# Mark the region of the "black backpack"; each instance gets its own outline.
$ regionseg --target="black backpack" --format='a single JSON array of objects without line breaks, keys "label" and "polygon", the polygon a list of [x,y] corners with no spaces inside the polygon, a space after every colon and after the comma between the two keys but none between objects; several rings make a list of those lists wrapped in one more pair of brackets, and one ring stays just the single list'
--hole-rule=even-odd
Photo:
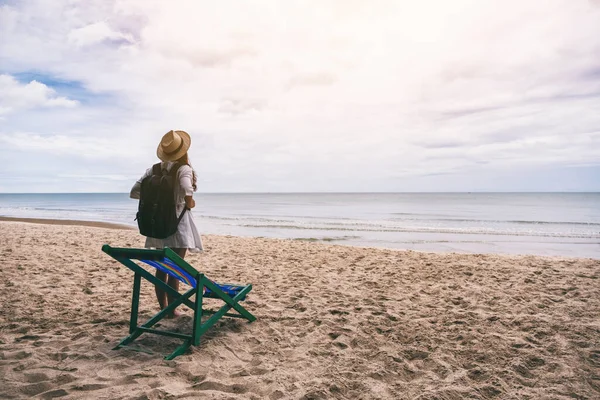
[{"label": "black backpack", "polygon": [[176,176],[181,164],[177,163],[173,165],[170,171],[163,171],[160,163],[152,166],[152,174],[146,177],[142,180],[139,204],[136,218],[141,235],[153,238],[162,239],[169,237],[176,232],[179,223],[188,208],[186,206],[180,216],[176,215],[175,188]]}]

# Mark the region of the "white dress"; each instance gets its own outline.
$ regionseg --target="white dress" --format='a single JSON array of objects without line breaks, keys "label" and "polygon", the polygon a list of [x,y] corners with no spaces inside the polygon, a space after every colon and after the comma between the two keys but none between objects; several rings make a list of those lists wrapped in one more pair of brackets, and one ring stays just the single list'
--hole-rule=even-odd
[{"label": "white dress", "polygon": [[[159,239],[147,237],[145,245],[146,248],[162,248],[166,247],[173,248],[184,248],[188,249],[192,252],[202,251],[203,249],[201,238],[195,225],[193,218],[192,211],[188,210],[182,218],[175,233],[164,239]],[[185,196],[193,196],[193,189],[192,185],[193,175],[193,171],[191,167],[187,165],[182,165],[177,172],[177,177],[175,187],[176,212],[179,217],[185,206]],[[130,193],[131,198],[136,199],[140,199],[141,183],[144,178],[152,175],[152,168],[149,168],[145,173],[134,185]],[[170,170],[174,163],[172,162],[161,162],[162,169]]]}]

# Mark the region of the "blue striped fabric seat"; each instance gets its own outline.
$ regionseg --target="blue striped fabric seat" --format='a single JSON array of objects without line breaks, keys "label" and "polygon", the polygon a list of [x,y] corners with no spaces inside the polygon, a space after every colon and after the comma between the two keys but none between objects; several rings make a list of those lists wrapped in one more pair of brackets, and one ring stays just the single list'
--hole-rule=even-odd
[{"label": "blue striped fabric seat", "polygon": [[159,261],[157,260],[152,260],[140,259],[142,262],[170,275],[194,288],[196,287],[197,283],[195,278],[191,276],[185,271],[174,263],[168,258],[166,257]]},{"label": "blue striped fabric seat", "polygon": [[[197,283],[195,278],[191,276],[184,270],[177,265],[168,258],[165,257],[161,260],[154,260],[140,259],[140,261],[172,276],[184,283],[194,288],[196,288]],[[220,284],[213,281],[214,284],[218,286],[221,290],[230,296],[235,297],[245,286],[226,284]],[[207,287],[203,296],[206,297],[214,297],[214,295]],[[245,296],[244,298],[240,300],[245,300]]]}]

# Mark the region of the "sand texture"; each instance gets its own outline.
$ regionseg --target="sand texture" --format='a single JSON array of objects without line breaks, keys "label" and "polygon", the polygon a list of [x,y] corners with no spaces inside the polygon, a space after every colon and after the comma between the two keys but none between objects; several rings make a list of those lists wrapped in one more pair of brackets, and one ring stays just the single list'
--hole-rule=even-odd
[{"label": "sand texture", "polygon": [[[143,240],[136,231],[0,221],[0,289],[0,398],[174,399],[179,398],[244,399],[600,399],[600,260],[486,255],[435,254],[337,246],[290,240],[204,236],[206,252],[189,256],[188,261],[216,281],[250,283],[255,287],[244,305],[259,318],[252,324],[236,319],[223,319],[204,336],[200,346],[170,362],[161,358],[173,350],[180,340],[144,334],[134,343],[153,354],[113,348],[127,333],[133,273],[101,252],[101,246],[142,247]],[[142,284],[141,321],[157,312],[152,285]],[[182,317],[160,323],[163,327],[191,331],[190,311]]]}]

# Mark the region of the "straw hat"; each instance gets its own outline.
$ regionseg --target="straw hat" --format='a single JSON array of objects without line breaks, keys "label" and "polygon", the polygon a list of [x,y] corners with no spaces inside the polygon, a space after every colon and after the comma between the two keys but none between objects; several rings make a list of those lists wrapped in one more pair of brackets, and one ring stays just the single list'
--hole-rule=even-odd
[{"label": "straw hat", "polygon": [[188,150],[191,144],[191,138],[187,132],[179,130],[171,130],[163,136],[157,150],[157,155],[160,160],[165,161],[175,161],[182,157]]}]

